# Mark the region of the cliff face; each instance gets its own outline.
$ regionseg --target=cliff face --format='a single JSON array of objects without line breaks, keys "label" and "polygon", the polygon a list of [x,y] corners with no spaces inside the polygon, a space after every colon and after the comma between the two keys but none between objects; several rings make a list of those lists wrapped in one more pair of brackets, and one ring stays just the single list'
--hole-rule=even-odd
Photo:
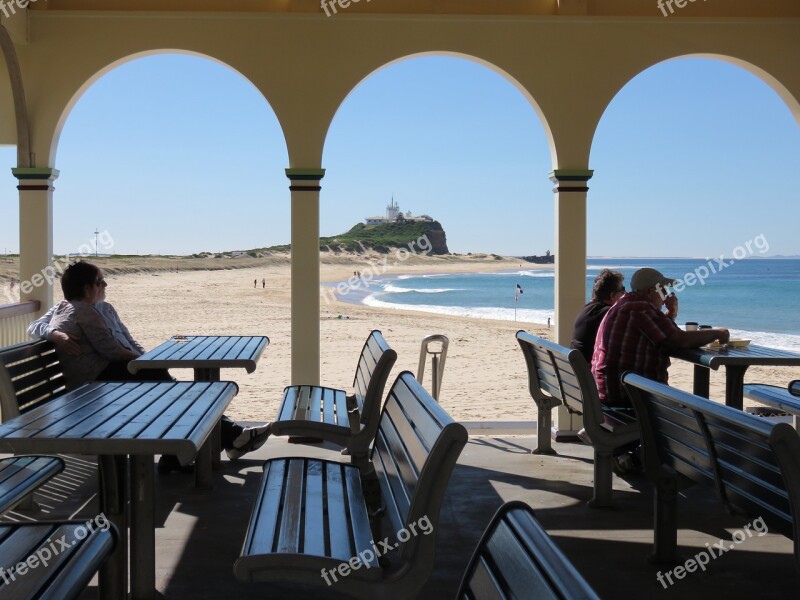
[{"label": "cliff face", "polygon": [[449,254],[449,250],[447,246],[446,233],[443,229],[436,230],[432,229],[425,233],[432,247],[430,253],[431,255],[438,255]]}]

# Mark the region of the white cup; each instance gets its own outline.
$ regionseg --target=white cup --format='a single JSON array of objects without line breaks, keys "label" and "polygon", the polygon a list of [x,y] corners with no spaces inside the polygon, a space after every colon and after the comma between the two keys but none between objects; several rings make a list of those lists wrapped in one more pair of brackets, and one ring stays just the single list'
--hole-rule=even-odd
[{"label": "white cup", "polygon": [[688,331],[697,331],[699,327],[698,323],[696,322],[686,322],[685,325],[685,330]]}]

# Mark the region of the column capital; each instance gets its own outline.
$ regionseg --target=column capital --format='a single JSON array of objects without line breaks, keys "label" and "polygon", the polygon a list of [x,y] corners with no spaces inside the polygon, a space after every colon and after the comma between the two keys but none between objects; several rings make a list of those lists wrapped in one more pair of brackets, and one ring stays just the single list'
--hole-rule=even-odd
[{"label": "column capital", "polygon": [[291,180],[290,191],[309,191],[318,192],[322,189],[319,183],[325,174],[325,169],[317,168],[288,168],[285,170],[287,178]]},{"label": "column capital", "polygon": [[18,190],[23,191],[53,191],[52,182],[57,179],[60,173],[57,169],[46,167],[40,168],[20,167],[11,169],[12,173],[19,181]]},{"label": "column capital", "polygon": [[553,193],[566,192],[588,192],[589,188],[586,184],[593,175],[594,170],[564,169],[558,169],[549,173],[549,178],[556,185],[553,189]]}]

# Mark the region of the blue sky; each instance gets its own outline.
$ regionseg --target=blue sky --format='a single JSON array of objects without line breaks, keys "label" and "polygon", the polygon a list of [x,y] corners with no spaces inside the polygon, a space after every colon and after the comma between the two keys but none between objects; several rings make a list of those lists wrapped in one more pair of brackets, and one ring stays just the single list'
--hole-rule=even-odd
[{"label": "blue sky", "polygon": [[[54,229],[56,253],[72,252],[92,239],[95,228],[110,232],[116,253],[177,253],[246,249],[290,242],[286,145],[274,114],[261,95],[237,73],[213,61],[180,54],[137,59],[108,73],[85,93],[69,116],[59,144],[56,166],[62,174],[55,184]],[[588,219],[588,252],[595,256],[718,256],[762,234],[770,242],[769,254],[800,254],[800,239],[796,234],[800,205],[793,179],[800,170],[800,129],[777,94],[758,78],[733,65],[708,59],[682,59],[660,64],[639,75],[618,94],[601,121],[592,150]],[[322,235],[341,233],[368,215],[382,214],[392,194],[403,210],[430,214],[445,226],[451,251],[522,255],[553,250],[553,202],[550,153],[539,117],[516,89],[500,75],[464,59],[426,56],[397,63],[374,74],[353,92],[336,115],[325,146],[321,220]],[[0,247],[18,250],[18,196],[12,175],[16,150],[3,147],[0,151]]]}]

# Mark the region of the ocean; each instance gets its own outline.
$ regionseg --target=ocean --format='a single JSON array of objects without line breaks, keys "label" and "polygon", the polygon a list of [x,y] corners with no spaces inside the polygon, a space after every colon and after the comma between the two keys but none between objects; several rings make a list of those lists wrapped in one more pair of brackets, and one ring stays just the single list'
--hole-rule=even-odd
[{"label": "ocean", "polygon": [[[627,285],[634,270],[646,266],[656,268],[669,277],[685,279],[687,285],[677,293],[680,301],[679,324],[689,321],[729,328],[733,337],[750,339],[756,343],[800,352],[800,259],[743,259],[721,266],[716,260],[696,259],[616,259],[591,259],[587,260],[586,297],[588,301],[594,278],[601,269],[609,268],[623,272]],[[343,300],[373,306],[481,318],[546,324],[554,315],[554,273],[550,270],[527,269],[524,264],[519,270],[485,273],[383,276],[372,280],[369,286],[341,296]]]}]

